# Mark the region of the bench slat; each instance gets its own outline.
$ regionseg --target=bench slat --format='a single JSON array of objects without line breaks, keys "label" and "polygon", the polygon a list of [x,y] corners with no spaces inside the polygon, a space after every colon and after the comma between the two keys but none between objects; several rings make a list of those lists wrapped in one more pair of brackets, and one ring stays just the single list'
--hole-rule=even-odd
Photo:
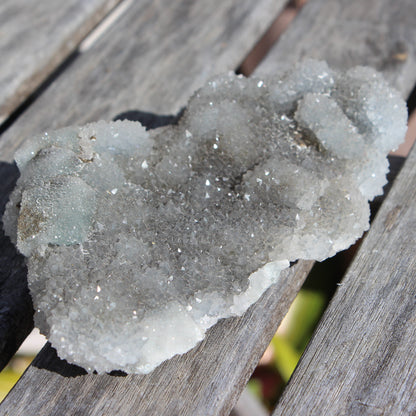
[{"label": "bench slat", "polygon": [[110,120],[122,111],[139,110],[163,114],[174,114],[184,106],[192,93],[214,74],[235,69],[262,35],[285,4],[285,0],[260,0],[254,5],[249,1],[227,0],[223,2],[211,2],[184,0],[179,2],[142,0],[133,3],[123,16],[87,51],[79,56],[67,71],[43,93],[29,109],[0,138],[0,153],[2,160],[11,161],[15,151],[24,140],[34,134],[49,129],[104,119]]},{"label": "bench slat", "polygon": [[[354,264],[322,322],[314,340],[308,348],[275,411],[275,415],[324,414],[411,414],[410,409],[415,409],[415,397],[411,397],[415,379],[405,371],[415,366],[414,356],[407,353],[414,350],[416,339],[415,321],[410,319],[406,328],[397,322],[397,316],[403,312],[402,317],[414,315],[414,295],[415,275],[414,252],[414,219],[400,214],[395,220],[399,221],[403,235],[382,234],[384,218],[397,212],[389,214],[392,204],[400,205],[399,198],[406,195],[405,186],[411,186],[409,170],[416,160],[414,154],[400,178],[395,192],[390,195],[366,239]],[[401,91],[406,98],[416,82],[416,29],[414,22],[416,3],[412,0],[402,0],[393,3],[387,0],[347,1],[316,0],[308,3],[262,64],[261,71],[268,72],[274,68],[277,62],[285,61],[290,66],[301,56],[309,56],[327,60],[331,65],[346,68],[359,64],[371,65],[382,71],[386,78]],[[387,351],[395,365],[382,365]],[[399,273],[405,273],[407,266],[409,275],[398,276],[393,266],[400,264]],[[390,318],[394,320],[392,313],[403,300],[404,304],[396,312],[396,321],[389,322]],[[369,252],[369,247],[378,241],[377,252]],[[406,204],[412,203],[415,212],[414,202],[409,194]],[[378,330],[382,331],[372,339],[369,334]],[[406,238],[410,244],[400,253]],[[400,378],[397,370],[401,365],[404,370]],[[390,290],[395,296],[385,300]],[[376,307],[378,302],[379,306],[371,315],[371,307]],[[378,369],[382,375],[376,379],[375,374]],[[380,326],[383,322],[389,323],[386,328]],[[404,339],[398,339],[402,330]],[[378,267],[370,273],[369,268]],[[413,284],[413,291],[408,289]],[[406,293],[399,294],[404,289]]]},{"label": "bench slat", "polygon": [[[250,0],[238,1],[192,2],[187,0],[174,4],[169,1],[149,1],[136,2],[93,47],[78,58],[2,137],[0,144],[2,157],[11,160],[14,149],[26,136],[50,127],[56,127],[75,122],[81,123],[103,117],[109,119],[122,111],[133,109],[171,113],[181,108],[192,92],[214,73],[236,68],[284,5],[285,1],[263,0],[254,3]],[[126,397],[132,397],[131,406],[149,407],[159,402],[160,409],[166,408],[169,397],[181,414],[196,414],[189,406],[200,409],[201,414],[209,414],[215,408],[230,407],[256,364],[278,325],[279,319],[271,319],[269,332],[256,324],[242,324],[253,319],[258,323],[263,314],[259,303],[257,315],[250,315],[244,320],[230,321],[214,330],[209,345],[198,354],[194,352],[184,359],[182,367],[175,360],[167,364],[171,375],[160,377],[160,371],[148,377],[130,377],[90,376],[64,379],[59,373],[73,374],[74,369],[55,361],[52,351],[44,351],[37,359],[37,364],[29,369],[1,407],[3,414],[11,410],[15,414],[47,414],[76,412],[90,405],[92,413],[102,414],[103,409],[110,414],[128,414],[132,407],[125,405]],[[280,291],[281,309],[269,308],[274,318],[283,316],[311,266],[305,263],[298,267],[296,276]],[[246,346],[238,346],[240,338],[249,339]],[[199,402],[206,401],[201,408],[195,398],[197,389]],[[40,385],[44,386],[44,396],[35,387]],[[146,391],[146,400],[136,393]],[[57,372],[37,368],[41,367],[52,368]],[[211,404],[216,394],[216,407]],[[224,340],[224,332],[231,335]],[[217,382],[214,386],[211,381],[216,377]],[[222,362],[223,356],[230,360]],[[234,329],[241,327],[242,333]],[[108,404],[103,397],[109,398]]]},{"label": "bench slat", "polygon": [[305,415],[312,414],[339,415],[384,415],[415,414],[416,408],[416,304],[415,300],[416,288],[416,148],[414,148],[377,215],[346,276],[343,280],[292,378],[274,415]]},{"label": "bench slat", "polygon": [[385,0],[310,0],[303,8],[290,27],[282,36],[278,43],[270,52],[261,66],[261,72],[268,73],[275,71],[277,63],[290,67],[304,57],[309,57],[326,60],[330,66],[341,68],[347,68],[357,65],[369,65],[382,72],[387,80],[402,92],[403,97],[407,98],[416,81],[416,27],[415,23],[416,9],[416,2],[412,0],[399,0],[395,1]]},{"label": "bench slat", "polygon": [[53,1],[21,0],[2,0],[0,7],[0,54],[2,62],[0,68],[0,124],[74,51],[79,43],[91,30],[120,0],[73,0],[62,2]]},{"label": "bench slat", "polygon": [[281,282],[268,291],[243,317],[224,320],[210,329],[204,341],[190,352],[167,361],[146,376],[132,375],[123,376],[97,375],[82,375],[78,367],[67,365],[56,357],[49,345],[44,348],[0,406],[0,414],[11,412],[15,415],[39,414],[46,415],[77,414],[84,409],[86,415],[116,414],[121,416],[134,414],[153,415],[178,415],[189,416],[228,415],[231,409],[286,312],[310,270],[313,262],[300,262],[281,276]]},{"label": "bench slat", "polygon": [[[173,113],[182,107],[195,89],[216,72],[222,72],[237,67],[283,6],[285,1],[261,0],[254,7],[249,0],[241,2],[230,0],[214,3],[183,1],[172,6],[172,2],[147,0],[133,3],[130,8],[91,49],[80,55],[73,63],[0,138],[0,153],[2,161],[11,161],[15,150],[26,138],[45,129],[51,129],[75,123],[80,124],[102,118],[110,120],[120,112],[135,109]],[[3,351],[16,349],[32,327],[31,301],[27,294],[23,261],[10,244],[0,233],[0,248],[4,254],[0,267],[0,288],[15,287],[13,296],[5,295],[0,305],[6,306],[7,313],[0,313],[0,368],[9,360],[10,354]],[[16,169],[11,165],[0,162],[2,169],[2,185],[17,177]],[[0,207],[0,215],[5,202],[5,194],[3,191]],[[178,33],[173,31],[178,26]]]}]

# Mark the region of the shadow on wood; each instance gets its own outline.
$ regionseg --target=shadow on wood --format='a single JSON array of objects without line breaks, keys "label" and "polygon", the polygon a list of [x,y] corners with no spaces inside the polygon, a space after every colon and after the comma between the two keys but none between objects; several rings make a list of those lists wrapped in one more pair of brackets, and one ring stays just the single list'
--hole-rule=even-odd
[{"label": "shadow on wood", "polygon": [[[89,373],[85,369],[77,365],[68,363],[66,360],[59,358],[56,351],[48,341],[41,351],[32,362],[32,365],[39,369],[47,370],[58,374],[64,377],[74,377],[83,376]],[[107,374],[115,377],[124,377],[128,375],[122,371],[116,370]]]},{"label": "shadow on wood", "polygon": [[74,377],[81,376],[87,374],[86,370],[74,364],[70,364],[65,360],[59,358],[56,351],[48,341],[41,351],[36,357],[32,363],[32,365],[40,369],[43,369],[54,372],[62,376],[67,377]]},{"label": "shadow on wood", "polygon": [[[0,369],[4,368],[12,357],[21,344],[33,328],[33,307],[27,284],[27,271],[24,257],[19,253],[8,237],[4,235],[2,222],[0,220]],[[0,162],[0,216],[2,216],[10,194],[14,187],[19,176],[19,171],[15,164]]]},{"label": "shadow on wood", "polygon": [[137,110],[129,110],[118,115],[114,117],[114,121],[123,120],[138,121],[148,130],[169,125],[173,125],[177,123],[182,116],[186,108],[182,108],[176,115],[163,115]]}]

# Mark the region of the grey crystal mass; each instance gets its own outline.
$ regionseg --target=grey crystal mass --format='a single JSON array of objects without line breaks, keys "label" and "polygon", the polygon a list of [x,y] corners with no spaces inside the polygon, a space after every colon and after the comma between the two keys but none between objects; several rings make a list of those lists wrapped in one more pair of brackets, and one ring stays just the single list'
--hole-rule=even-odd
[{"label": "grey crystal mass", "polygon": [[137,122],[99,122],[80,127],[70,127],[36,136],[17,152],[15,157],[21,176],[4,213],[5,231],[27,258],[29,287],[36,307],[35,322],[57,350],[60,357],[99,373],[116,369],[145,374],[173,355],[186,352],[199,342],[208,328],[220,319],[241,314],[272,284],[279,279],[280,272],[297,259],[322,260],[351,245],[368,227],[368,200],[381,193],[388,167],[386,153],[400,143],[406,131],[407,112],[405,104],[397,92],[389,87],[380,74],[369,68],[359,67],[343,72],[332,71],[324,62],[307,60],[288,73],[260,79],[248,79],[230,74],[214,78],[193,95],[178,125],[147,131]]}]

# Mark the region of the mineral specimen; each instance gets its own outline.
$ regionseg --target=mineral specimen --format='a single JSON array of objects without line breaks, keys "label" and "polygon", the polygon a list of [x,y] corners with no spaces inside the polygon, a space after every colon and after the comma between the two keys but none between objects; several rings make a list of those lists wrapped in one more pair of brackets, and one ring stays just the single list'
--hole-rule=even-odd
[{"label": "mineral specimen", "polygon": [[272,284],[278,280],[280,272],[297,259],[322,260],[351,245],[368,227],[368,200],[381,193],[388,167],[386,152],[400,143],[405,133],[407,115],[405,103],[373,69],[359,67],[343,72],[332,71],[324,62],[308,60],[298,65],[289,73],[264,79],[245,78],[231,74],[217,77],[195,93],[179,123],[147,132],[138,122],[99,122],[80,127],[70,127],[36,136],[17,152],[15,157],[21,176],[4,215],[5,230],[28,260],[28,281],[36,310],[35,322],[64,359],[100,373],[116,369],[134,373],[147,373],[168,358],[191,349],[203,338],[206,330],[220,319],[241,314]]}]

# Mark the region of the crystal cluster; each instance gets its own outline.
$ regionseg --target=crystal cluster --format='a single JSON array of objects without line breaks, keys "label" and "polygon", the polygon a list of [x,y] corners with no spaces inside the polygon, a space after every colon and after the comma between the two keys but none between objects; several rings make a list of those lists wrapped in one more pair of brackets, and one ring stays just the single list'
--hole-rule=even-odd
[{"label": "crystal cluster", "polygon": [[137,121],[99,122],[80,127],[70,127],[36,136],[14,155],[21,175],[4,215],[5,230],[28,260],[28,281],[36,310],[35,322],[57,350],[60,357],[99,373],[117,369],[133,373],[146,373],[173,355],[186,352],[202,340],[207,329],[220,319],[241,314],[272,284],[278,280],[280,272],[297,259],[322,260],[351,245],[368,227],[369,212],[368,200],[381,193],[388,167],[386,152],[399,144],[405,134],[407,115],[406,106],[399,94],[388,86],[380,74],[369,68],[359,67],[343,72],[333,71],[323,62],[309,60],[301,63],[288,73],[266,79],[245,78],[231,74],[217,77],[194,94],[178,124],[147,131]]}]

